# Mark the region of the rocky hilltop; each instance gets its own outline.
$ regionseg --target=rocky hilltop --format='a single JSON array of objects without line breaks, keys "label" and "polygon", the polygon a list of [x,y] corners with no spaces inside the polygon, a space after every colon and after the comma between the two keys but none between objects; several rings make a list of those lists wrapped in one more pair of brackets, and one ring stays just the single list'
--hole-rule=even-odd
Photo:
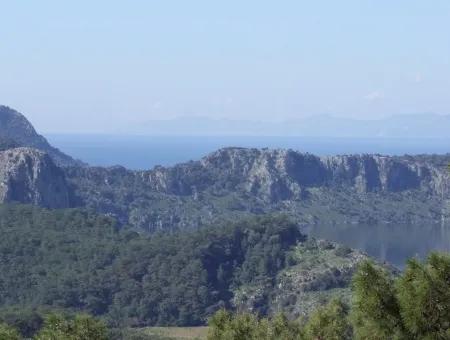
[{"label": "rocky hilltop", "polygon": [[48,155],[35,149],[27,148],[15,148],[0,152],[0,202],[16,202],[33,204],[49,208],[66,208],[70,206],[70,196],[69,189],[63,171],[55,165]]},{"label": "rocky hilltop", "polygon": [[41,150],[49,154],[58,166],[81,165],[84,163],[75,160],[71,157],[63,153],[49,144],[45,138],[37,133],[31,123],[20,113],[6,106],[0,106],[0,139],[13,141],[18,145],[26,147],[30,147]]},{"label": "rocky hilltop", "polygon": [[[310,154],[297,152],[292,150],[268,150],[233,148],[226,148],[218,151],[204,158],[200,163],[204,169],[203,173],[218,172],[217,180],[224,178],[232,182],[240,181],[243,189],[250,193],[254,193],[267,200],[274,201],[296,199],[302,199],[302,193],[311,188],[325,187],[330,188],[350,188],[359,193],[376,192],[399,192],[409,190],[422,190],[434,195],[448,195],[448,175],[424,163],[398,158],[376,155],[362,155],[319,157]],[[189,177],[189,173],[183,176]]]},{"label": "rocky hilltop", "polygon": [[275,212],[285,212],[296,215],[300,221],[305,223],[420,222],[430,220],[437,221],[441,219],[449,193],[449,177],[445,169],[434,166],[424,158],[363,155],[320,157],[291,150],[227,148],[216,151],[200,160],[165,168],[157,167],[149,171],[129,171],[122,167],[104,168],[67,168],[66,173],[78,196],[78,204],[91,207],[102,212],[116,216],[123,222],[150,230],[178,227],[187,227],[210,222],[218,218],[232,218],[239,215]]}]

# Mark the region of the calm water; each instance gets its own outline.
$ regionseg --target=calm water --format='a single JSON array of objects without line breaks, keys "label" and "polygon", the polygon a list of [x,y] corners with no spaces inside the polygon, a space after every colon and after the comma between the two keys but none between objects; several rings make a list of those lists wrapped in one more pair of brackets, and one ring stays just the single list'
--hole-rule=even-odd
[{"label": "calm water", "polygon": [[434,139],[369,139],[335,138],[293,137],[167,137],[104,135],[46,135],[50,143],[72,156],[93,165],[107,166],[120,165],[133,169],[149,169],[157,165],[162,165],[166,166],[191,160],[197,160],[209,153],[223,147],[233,146],[250,147],[288,148],[320,155],[328,155],[358,153],[377,153],[393,155],[428,153],[446,153],[450,151],[450,140]]},{"label": "calm water", "polygon": [[405,263],[408,258],[415,257],[423,259],[431,251],[436,250],[450,252],[450,225],[342,225],[340,226],[318,226],[310,227],[308,233],[313,237],[332,240],[363,251],[383,261],[386,261],[402,269]]}]

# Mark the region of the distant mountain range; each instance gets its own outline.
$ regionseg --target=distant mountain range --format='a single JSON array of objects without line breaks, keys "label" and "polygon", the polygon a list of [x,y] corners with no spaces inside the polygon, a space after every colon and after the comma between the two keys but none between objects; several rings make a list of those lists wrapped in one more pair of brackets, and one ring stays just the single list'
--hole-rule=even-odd
[{"label": "distant mountain range", "polygon": [[322,115],[281,122],[270,122],[243,120],[221,119],[215,119],[204,117],[180,117],[168,120],[153,120],[141,123],[137,126],[129,126],[120,131],[121,133],[146,135],[207,136],[219,135],[224,136],[230,135],[253,136],[296,136],[319,137],[342,137],[365,138],[450,138],[450,115],[426,114],[406,114],[390,116],[382,119],[372,120],[356,119]]}]

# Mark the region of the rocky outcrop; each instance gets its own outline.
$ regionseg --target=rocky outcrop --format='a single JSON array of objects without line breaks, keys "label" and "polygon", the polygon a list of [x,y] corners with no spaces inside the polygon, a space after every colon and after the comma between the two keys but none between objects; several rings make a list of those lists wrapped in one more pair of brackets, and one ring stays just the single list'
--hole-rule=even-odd
[{"label": "rocky outcrop", "polygon": [[303,194],[310,188],[326,187],[331,188],[350,188],[360,193],[377,192],[400,192],[410,190],[422,190],[432,195],[449,196],[449,174],[430,165],[406,159],[375,155],[361,155],[321,157],[289,150],[279,150],[232,148],[225,148],[211,154],[197,162],[188,163],[170,168],[157,168],[151,171],[139,173],[152,190],[177,195],[190,195],[195,191],[200,191],[212,186],[220,186],[225,189],[242,190],[271,202],[296,199],[301,199]]},{"label": "rocky outcrop", "polygon": [[14,141],[16,143],[21,146],[35,148],[48,153],[57,165],[62,166],[80,166],[84,164],[76,160],[50,145],[45,138],[37,133],[31,123],[20,113],[6,106],[0,106],[0,138]]},{"label": "rocky outcrop", "polygon": [[66,208],[70,206],[70,195],[63,171],[55,165],[50,157],[44,153],[35,149],[27,148],[16,148],[0,152],[0,202],[17,202],[38,205],[49,208]]},{"label": "rocky outcrop", "polygon": [[[338,297],[348,303],[351,303],[351,284],[353,275],[361,262],[369,260],[369,255],[332,242],[310,238],[305,242],[300,242],[291,250],[288,267],[278,273],[274,280],[258,281],[254,284],[241,286],[235,289],[232,303],[237,310],[255,312],[264,315],[275,315],[281,312],[285,313],[289,318],[294,319],[307,316],[316,309],[318,305],[322,305],[332,299]],[[399,274],[395,268],[387,264],[377,263],[394,275]]]},{"label": "rocky outcrop", "polygon": [[357,155],[324,157],[288,150],[227,148],[216,151],[200,160],[177,165],[173,167],[158,167],[148,171],[131,171],[122,167],[106,168],[71,167],[64,170],[78,197],[80,206],[87,206],[100,212],[117,217],[121,223],[130,223],[137,227],[152,231],[168,228],[184,228],[211,223],[218,219],[241,215],[283,212],[297,216],[300,223],[426,223],[450,217],[446,212],[445,203],[449,196],[449,176],[446,169],[436,166],[425,157],[389,157],[377,155]]}]

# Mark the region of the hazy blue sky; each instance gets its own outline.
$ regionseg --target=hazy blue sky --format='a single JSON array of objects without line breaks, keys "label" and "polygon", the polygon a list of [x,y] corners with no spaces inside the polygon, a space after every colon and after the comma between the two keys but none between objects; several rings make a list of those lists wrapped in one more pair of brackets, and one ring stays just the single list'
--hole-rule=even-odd
[{"label": "hazy blue sky", "polygon": [[425,112],[450,113],[450,0],[358,0],[262,1],[131,0],[13,1],[1,0],[0,37],[0,102],[24,112],[41,131],[110,131],[150,119],[189,115],[270,120],[278,120],[325,113],[364,118],[396,114]]}]

